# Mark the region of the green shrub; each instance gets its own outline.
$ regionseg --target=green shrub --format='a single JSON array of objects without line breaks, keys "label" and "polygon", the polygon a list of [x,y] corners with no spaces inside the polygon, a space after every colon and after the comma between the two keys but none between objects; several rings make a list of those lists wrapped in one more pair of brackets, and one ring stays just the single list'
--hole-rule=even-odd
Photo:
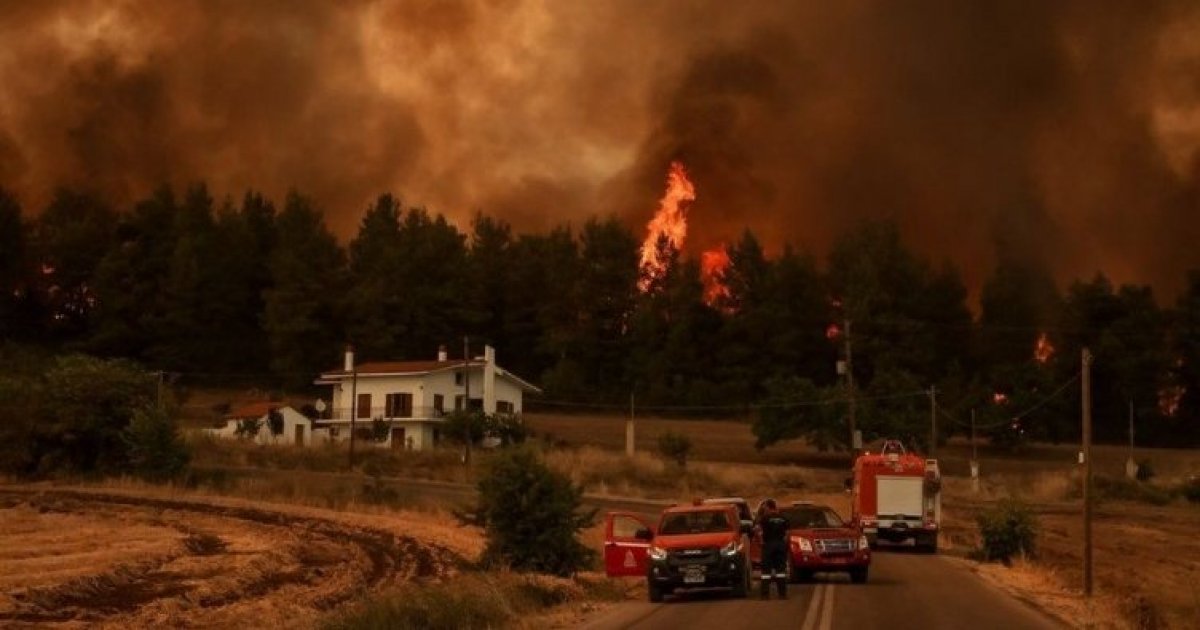
[{"label": "green shrub", "polygon": [[267,426],[273,438],[277,438],[283,434],[285,427],[285,420],[282,412],[277,409],[272,409],[267,416]]},{"label": "green shrub", "polygon": [[262,427],[263,423],[261,419],[257,418],[245,418],[238,421],[235,431],[235,435],[240,439],[254,439],[258,434]]},{"label": "green shrub", "polygon": [[186,445],[180,435],[175,421],[171,415],[156,406],[135,410],[129,425],[122,435],[128,450],[129,459],[132,470],[137,476],[149,481],[161,481],[174,478],[181,474],[189,461],[189,453]]},{"label": "green shrub", "polygon": [[1093,480],[1093,486],[1097,498],[1103,500],[1114,500],[1138,502],[1161,506],[1169,504],[1174,498],[1170,491],[1148,483],[1140,483],[1125,477],[1095,476]]},{"label": "green shrub", "polygon": [[1190,502],[1195,503],[1200,503],[1200,477],[1193,477],[1188,481],[1181,485],[1179,489],[1180,494]]},{"label": "green shrub", "polygon": [[1012,557],[1020,554],[1032,556],[1035,551],[1038,524],[1036,518],[1027,506],[1017,501],[1005,500],[977,516],[982,545],[980,555],[984,561],[999,561],[1009,565]]},{"label": "green shrub", "polygon": [[657,448],[659,453],[665,458],[675,462],[681,467],[686,467],[687,460],[692,450],[692,442],[687,436],[673,431],[667,431],[659,436],[657,442]]},{"label": "green shrub", "polygon": [[372,419],[371,426],[371,434],[373,442],[381,443],[386,442],[391,433],[391,422],[379,417]]},{"label": "green shrub", "polygon": [[486,544],[483,559],[488,565],[560,575],[569,575],[588,567],[596,553],[578,540],[579,532],[592,524],[595,511],[581,511],[582,490],[572,484],[569,478],[549,469],[535,450],[528,448],[517,448],[496,454],[488,463],[486,472],[479,484],[479,503],[470,521],[485,528]]},{"label": "green shrub", "polygon": [[1137,462],[1136,480],[1142,482],[1148,482],[1156,475],[1150,459],[1146,458]]}]

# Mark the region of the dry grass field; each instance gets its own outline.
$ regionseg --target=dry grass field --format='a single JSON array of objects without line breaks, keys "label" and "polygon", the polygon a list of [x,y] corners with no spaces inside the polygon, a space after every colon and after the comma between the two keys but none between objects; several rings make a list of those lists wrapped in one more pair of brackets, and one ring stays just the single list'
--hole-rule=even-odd
[{"label": "dry grass field", "polygon": [[451,575],[479,551],[480,537],[427,514],[389,514],[365,515],[193,495],[152,488],[73,488],[0,485],[0,625],[7,627],[54,625],[62,627],[148,627],[152,626],[233,628],[256,627],[310,627],[325,614],[366,594],[417,579],[437,579]]}]

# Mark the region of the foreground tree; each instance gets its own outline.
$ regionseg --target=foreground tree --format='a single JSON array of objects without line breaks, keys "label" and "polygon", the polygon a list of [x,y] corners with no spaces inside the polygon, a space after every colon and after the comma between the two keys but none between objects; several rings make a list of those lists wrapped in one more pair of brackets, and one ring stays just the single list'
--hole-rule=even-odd
[{"label": "foreground tree", "polygon": [[582,490],[571,483],[570,479],[548,468],[536,451],[528,448],[515,448],[502,451],[489,462],[487,472],[479,483],[479,504],[472,520],[485,528],[487,542],[483,556],[485,563],[514,569],[566,576],[589,567],[596,553],[578,540],[580,532],[592,524],[596,510],[582,511]]}]

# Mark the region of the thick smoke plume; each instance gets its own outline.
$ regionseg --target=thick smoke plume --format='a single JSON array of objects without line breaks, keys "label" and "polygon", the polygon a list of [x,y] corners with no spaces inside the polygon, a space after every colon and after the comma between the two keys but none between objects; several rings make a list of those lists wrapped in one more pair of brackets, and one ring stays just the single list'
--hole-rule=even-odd
[{"label": "thick smoke plume", "polygon": [[789,242],[822,254],[839,232],[865,219],[895,218],[912,243],[933,259],[951,259],[976,286],[999,255],[1049,264],[1063,278],[1104,270],[1120,281],[1151,282],[1168,294],[1177,289],[1187,267],[1200,265],[1200,9],[1187,0],[1125,3],[942,0],[779,3],[678,0],[662,2],[435,1],[153,0],[0,1],[0,181],[35,211],[56,185],[87,186],[123,203],[164,182],[180,185],[202,178],[219,194],[238,195],[251,185],[277,197],[292,186],[317,197],[339,234],[350,236],[370,197],[387,190],[464,222],[477,211],[496,214],[527,230],[617,211],[639,228],[654,210],[667,166],[673,158],[686,162],[698,189],[689,224],[696,253],[751,227],[772,248]]}]

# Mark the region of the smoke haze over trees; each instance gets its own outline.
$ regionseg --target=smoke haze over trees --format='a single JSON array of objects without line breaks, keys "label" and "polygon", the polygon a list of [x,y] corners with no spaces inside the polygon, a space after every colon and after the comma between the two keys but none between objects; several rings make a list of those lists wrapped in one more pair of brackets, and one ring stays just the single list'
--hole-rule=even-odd
[{"label": "smoke haze over trees", "polygon": [[[616,213],[627,226],[645,223],[669,160],[686,161],[702,193],[693,207],[691,254],[736,240],[747,225],[773,257],[788,243],[825,257],[841,233],[865,220],[892,219],[917,250],[954,262],[973,295],[1006,255],[1044,267],[1060,285],[1102,269],[1119,283],[1148,283],[1171,300],[1187,288],[1181,269],[1200,266],[1200,161],[1200,6],[1187,0],[1151,0],[1131,3],[1057,2],[730,2],[707,0],[575,2],[293,1],[0,2],[0,182],[32,212],[51,209],[58,185],[93,191],[123,210],[160,187],[206,179],[216,200],[254,186],[279,200],[293,187],[306,191],[342,244],[352,237],[374,191],[398,190],[463,227],[481,210],[527,232]],[[178,266],[168,283],[198,281]]]},{"label": "smoke haze over trees", "polygon": [[759,443],[804,436],[832,447],[844,442],[844,389],[833,368],[842,351],[845,319],[852,322],[855,380],[860,391],[859,424],[870,437],[888,435],[924,440],[929,417],[925,389],[936,384],[947,417],[946,433],[965,432],[964,420],[975,407],[987,434],[1002,442],[1075,439],[1078,429],[1078,372],[1081,347],[1093,349],[1097,437],[1110,442],[1124,439],[1129,400],[1134,402],[1141,444],[1200,444],[1200,270],[1184,276],[1187,288],[1177,300],[1160,303],[1147,285],[1117,284],[1100,274],[1057,286],[1046,266],[1015,258],[997,265],[983,283],[979,316],[971,314],[964,282],[955,265],[931,261],[908,244],[895,222],[867,222],[840,235],[827,257],[788,247],[767,256],[756,233],[748,229],[725,249],[731,264],[718,276],[724,291],[707,301],[697,260],[662,243],[662,258],[671,262],[639,290],[639,237],[614,217],[520,233],[496,217],[478,213],[466,234],[443,217],[384,194],[368,205],[348,248],[338,244],[313,199],[291,192],[280,206],[257,192],[217,203],[202,184],[178,193],[162,187],[127,207],[112,206],[96,195],[61,189],[35,218],[24,220],[17,201],[0,190],[0,224],[7,225],[0,266],[0,341],[122,358],[177,374],[182,382],[306,388],[320,371],[338,366],[343,342],[355,344],[360,360],[431,359],[443,343],[459,358],[462,334],[495,346],[503,366],[544,386],[543,406],[570,404],[623,410],[633,392],[641,409],[742,417],[761,404]]}]

